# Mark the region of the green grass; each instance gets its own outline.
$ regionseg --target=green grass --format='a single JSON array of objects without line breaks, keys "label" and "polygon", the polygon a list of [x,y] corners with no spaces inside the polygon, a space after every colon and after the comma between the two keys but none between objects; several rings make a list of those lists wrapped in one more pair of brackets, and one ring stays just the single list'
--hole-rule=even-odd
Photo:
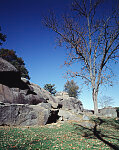
[{"label": "green grass", "polygon": [[82,126],[79,122],[66,122],[62,124],[52,124],[40,127],[0,127],[0,150],[31,150],[29,149],[36,150],[70,150],[74,149],[79,150],[91,150],[93,149],[104,150],[112,148],[113,149],[119,149],[119,121],[114,119],[104,119],[96,118],[98,119],[93,118],[91,122],[93,122],[94,126],[94,127],[90,128]]}]

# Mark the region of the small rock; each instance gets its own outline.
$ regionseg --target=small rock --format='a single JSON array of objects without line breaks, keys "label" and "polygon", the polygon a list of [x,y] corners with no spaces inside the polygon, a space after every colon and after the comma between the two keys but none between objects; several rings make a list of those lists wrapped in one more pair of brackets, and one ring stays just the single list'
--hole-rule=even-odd
[{"label": "small rock", "polygon": [[82,119],[85,121],[89,121],[91,119],[87,116],[85,115],[84,114]]}]

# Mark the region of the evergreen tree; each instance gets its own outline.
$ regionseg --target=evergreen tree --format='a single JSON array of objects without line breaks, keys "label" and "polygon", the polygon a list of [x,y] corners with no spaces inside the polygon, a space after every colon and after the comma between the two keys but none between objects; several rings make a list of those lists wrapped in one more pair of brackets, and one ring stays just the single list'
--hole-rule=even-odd
[{"label": "evergreen tree", "polygon": [[44,89],[48,91],[53,95],[55,95],[57,91],[56,90],[55,84],[45,84],[44,87]]}]

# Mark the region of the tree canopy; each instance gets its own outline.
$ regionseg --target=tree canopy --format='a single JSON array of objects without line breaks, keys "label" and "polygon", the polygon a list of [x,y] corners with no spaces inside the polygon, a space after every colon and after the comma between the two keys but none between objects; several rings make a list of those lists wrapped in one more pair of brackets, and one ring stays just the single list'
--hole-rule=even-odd
[{"label": "tree canopy", "polygon": [[78,98],[79,91],[77,90],[79,90],[79,86],[74,82],[74,80],[69,81],[67,80],[66,84],[64,86],[64,91],[66,91],[69,95],[71,97]]},{"label": "tree canopy", "polygon": [[6,35],[2,33],[1,32],[1,26],[0,28],[0,47],[3,43],[4,42],[6,41]]},{"label": "tree canopy", "polygon": [[28,71],[25,66],[25,64],[22,58],[17,56],[15,51],[13,50],[6,49],[2,48],[1,50],[0,48],[0,57],[1,57],[9,62],[20,72],[21,76],[25,78],[30,79],[28,72]]}]

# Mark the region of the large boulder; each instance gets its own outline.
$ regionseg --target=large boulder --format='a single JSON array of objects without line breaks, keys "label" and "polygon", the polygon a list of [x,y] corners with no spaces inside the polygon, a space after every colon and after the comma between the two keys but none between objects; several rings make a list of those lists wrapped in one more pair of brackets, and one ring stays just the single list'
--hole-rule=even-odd
[{"label": "large boulder", "polygon": [[111,117],[116,118],[117,116],[117,112],[116,108],[110,107],[106,108],[104,108],[99,110],[99,115],[107,117]]},{"label": "large boulder", "polygon": [[71,113],[73,112],[68,110],[62,109],[60,109],[58,113],[58,114],[60,118],[59,120],[64,121],[71,120],[80,121],[81,119],[81,117],[80,117],[74,113]]},{"label": "large boulder", "polygon": [[50,112],[51,106],[47,106],[47,104],[44,105],[46,106],[36,105],[20,104],[7,104],[1,103],[0,108],[0,125],[4,125],[17,126],[19,125],[24,126],[43,125],[45,125],[47,122],[50,115]]}]

